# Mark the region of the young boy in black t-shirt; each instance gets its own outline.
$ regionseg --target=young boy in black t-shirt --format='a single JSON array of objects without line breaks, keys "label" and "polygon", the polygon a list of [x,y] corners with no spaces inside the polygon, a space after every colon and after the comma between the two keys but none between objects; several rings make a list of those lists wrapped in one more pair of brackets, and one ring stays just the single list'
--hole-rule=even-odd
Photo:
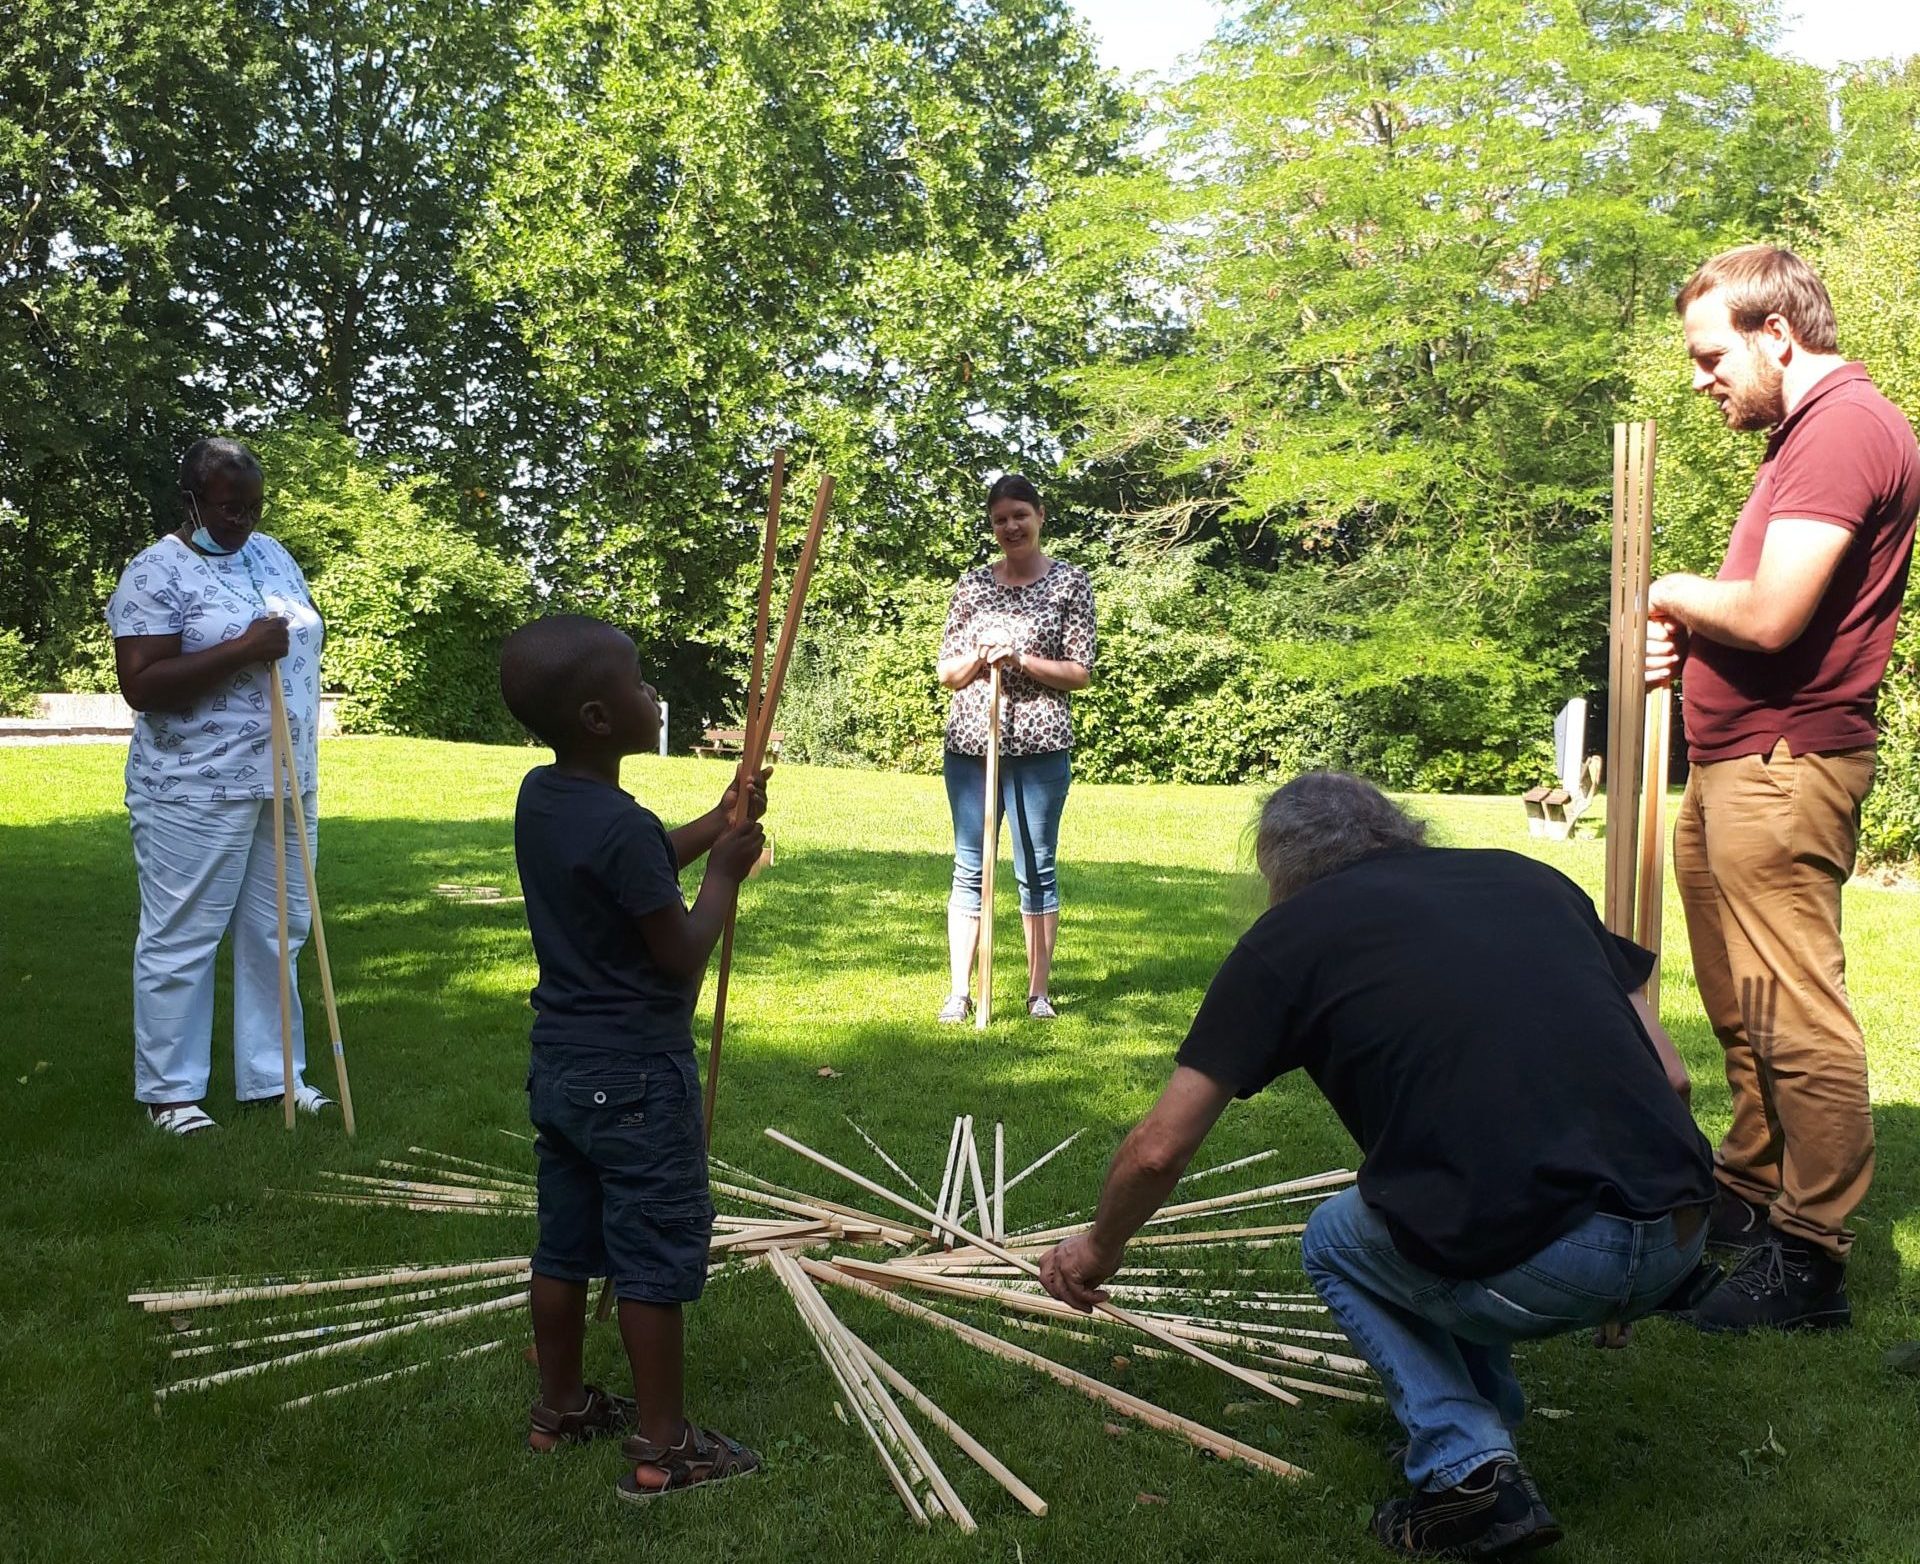
[{"label": "young boy in black t-shirt", "polygon": [[[738,1442],[687,1422],[683,1405],[682,1305],[701,1296],[713,1221],[691,1021],[701,977],[740,884],[762,851],[765,771],[751,781],[749,822],[732,827],[733,788],[713,810],[673,832],[619,787],[620,760],[657,745],[661,712],[627,635],[595,619],[556,615],[510,635],[501,653],[501,693],[514,716],[554,751],[554,764],[533,769],[522,784],[515,815],[515,851],[538,968],[528,1090],[537,1137],[539,1242],[532,1259],[531,1314],[542,1391],[530,1414],[529,1447],[542,1451],[620,1431],[631,1467],[618,1482],[622,1497],[637,1499],[758,1470],[761,1458]],[[632,1402],[581,1381],[588,1282],[602,1274],[611,1279],[636,1392]],[[681,900],[678,868],[704,854],[709,860],[692,909]]]}]

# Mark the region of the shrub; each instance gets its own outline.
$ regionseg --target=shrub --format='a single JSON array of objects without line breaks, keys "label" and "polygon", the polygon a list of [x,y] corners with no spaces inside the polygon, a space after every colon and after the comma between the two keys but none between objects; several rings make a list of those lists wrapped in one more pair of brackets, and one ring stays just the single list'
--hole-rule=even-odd
[{"label": "shrub", "polygon": [[0,715],[32,716],[36,709],[37,682],[33,676],[32,659],[24,640],[17,630],[0,629]]},{"label": "shrub", "polygon": [[503,637],[530,617],[532,592],[528,578],[449,525],[425,518],[406,485],[392,494],[397,524],[383,532],[375,547],[364,544],[333,565],[316,594],[330,627],[325,666],[328,684],[343,693],[337,712],[343,731],[417,735],[460,740],[518,742],[525,736],[503,707],[498,692],[498,647]]},{"label": "shrub", "polygon": [[[1551,717],[1564,677],[1488,637],[1432,632],[1420,610],[1389,610],[1353,625],[1303,611],[1300,598],[1326,589],[1321,576],[1295,584],[1214,570],[1178,555],[1093,571],[1101,640],[1094,679],[1074,700],[1076,771],[1090,781],[1224,783],[1277,780],[1320,766],[1354,770],[1390,787],[1438,791],[1518,789],[1551,773]],[[885,624],[817,639],[797,667],[780,716],[791,756],[814,762],[937,771],[947,700],[934,679],[934,664],[951,582],[918,582],[897,600]]]}]

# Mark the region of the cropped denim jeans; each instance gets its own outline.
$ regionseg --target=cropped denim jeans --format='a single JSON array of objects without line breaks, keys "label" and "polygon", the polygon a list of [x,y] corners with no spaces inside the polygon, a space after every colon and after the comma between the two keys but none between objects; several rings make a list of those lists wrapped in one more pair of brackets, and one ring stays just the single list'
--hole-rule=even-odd
[{"label": "cropped denim jeans", "polygon": [[[1033,915],[1056,912],[1059,905],[1055,864],[1060,823],[1071,779],[1070,750],[1032,755],[1000,757],[1000,809],[1010,828],[1013,863],[1023,914]],[[950,907],[976,915],[981,905],[985,804],[985,759],[949,750],[945,752],[943,770],[955,834],[955,854]]]},{"label": "cropped denim jeans", "polygon": [[1442,1277],[1416,1266],[1399,1253],[1382,1218],[1351,1187],[1317,1208],[1302,1236],[1302,1261],[1313,1286],[1355,1347],[1380,1375],[1389,1405],[1409,1437],[1404,1469],[1414,1488],[1436,1490],[1453,1486],[1491,1458],[1514,1453],[1513,1436],[1524,1414],[1526,1400],[1512,1368],[1510,1344],[1637,1318],[1656,1309],[1696,1267],[1704,1244],[1704,1225],[1680,1241],[1671,1216],[1645,1222],[1596,1213],[1510,1270],[1470,1282]]}]

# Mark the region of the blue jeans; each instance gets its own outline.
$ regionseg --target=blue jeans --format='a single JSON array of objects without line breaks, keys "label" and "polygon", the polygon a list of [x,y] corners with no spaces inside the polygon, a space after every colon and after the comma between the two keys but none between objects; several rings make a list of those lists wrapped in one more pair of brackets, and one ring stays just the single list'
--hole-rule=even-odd
[{"label": "blue jeans", "polygon": [[1316,1209],[1302,1237],[1302,1261],[1313,1286],[1355,1347],[1380,1375],[1390,1407],[1410,1438],[1404,1469],[1414,1488],[1436,1490],[1453,1486],[1490,1458],[1514,1454],[1513,1435],[1525,1412],[1525,1398],[1512,1367],[1510,1344],[1641,1317],[1656,1308],[1697,1265],[1705,1240],[1704,1224],[1681,1243],[1670,1216],[1644,1223],[1604,1214],[1591,1216],[1511,1270],[1471,1282],[1445,1278],[1416,1266],[1397,1252],[1383,1219],[1351,1187]]},{"label": "blue jeans", "polygon": [[[1062,750],[1035,755],[1000,756],[1000,812],[1010,825],[1013,863],[1023,915],[1057,912],[1059,906],[1055,865],[1060,822],[1071,778],[1070,751]],[[985,759],[945,750],[943,770],[955,834],[955,856],[950,907],[977,915],[981,905],[985,802]]]}]

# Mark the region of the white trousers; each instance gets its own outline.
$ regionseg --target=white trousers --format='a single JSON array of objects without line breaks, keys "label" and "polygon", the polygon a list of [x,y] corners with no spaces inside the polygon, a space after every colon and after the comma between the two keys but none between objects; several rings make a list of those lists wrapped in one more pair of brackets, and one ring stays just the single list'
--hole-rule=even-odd
[{"label": "white trousers", "polygon": [[[142,1103],[198,1103],[207,1093],[210,1077],[216,954],[223,937],[231,933],[233,950],[235,1095],[240,1102],[279,1096],[283,1090],[272,800],[164,801],[129,795],[128,804],[140,895],[140,921],[134,961],[135,1096]],[[296,1085],[302,1084],[305,1059],[303,1017],[297,980],[297,956],[309,933],[310,912],[293,819],[285,819],[289,946],[295,967],[291,1001]],[[302,799],[309,837],[317,856],[317,793]]]}]

